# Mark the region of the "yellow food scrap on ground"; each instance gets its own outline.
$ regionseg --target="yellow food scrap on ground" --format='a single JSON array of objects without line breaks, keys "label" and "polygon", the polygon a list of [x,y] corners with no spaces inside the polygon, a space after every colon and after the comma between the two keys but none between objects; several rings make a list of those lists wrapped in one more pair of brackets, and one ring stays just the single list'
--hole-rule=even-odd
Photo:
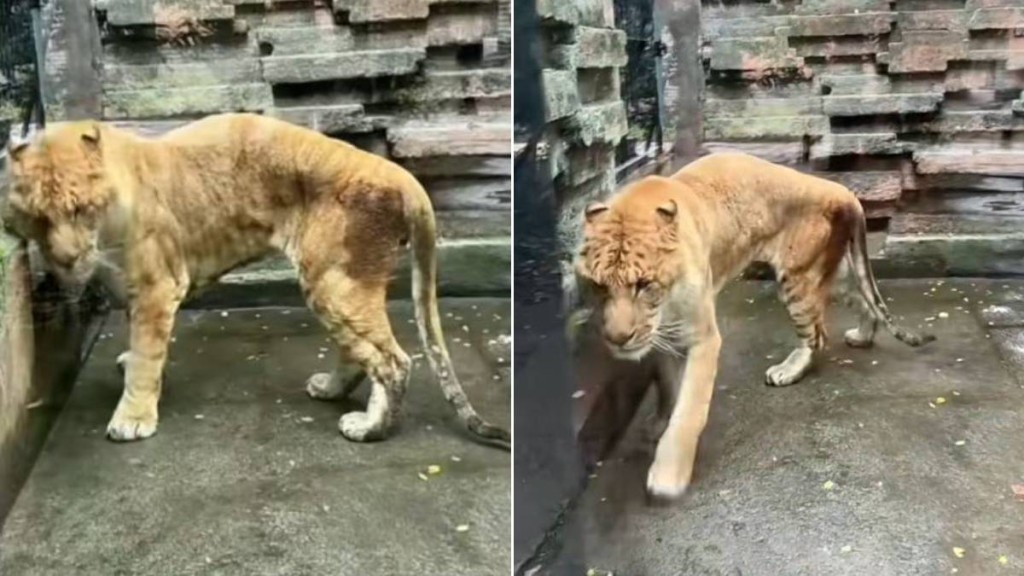
[{"label": "yellow food scrap on ground", "polygon": [[830,480],[823,482],[822,488],[827,491],[832,490],[835,486],[834,482]]},{"label": "yellow food scrap on ground", "polygon": [[1009,561],[1007,556],[1003,555],[1001,555],[998,559],[999,564],[1004,566],[1008,565]]},{"label": "yellow food scrap on ground", "polygon": [[460,525],[456,526],[456,531],[461,533],[468,532],[469,528],[469,526],[465,524]]},{"label": "yellow food scrap on ground", "polygon": [[953,551],[954,555],[958,558],[963,558],[965,555],[965,549],[960,547],[953,547]]},{"label": "yellow food scrap on ground", "polygon": [[437,475],[441,473],[441,467],[438,465],[430,465],[427,469],[427,473],[430,475]]},{"label": "yellow food scrap on ground", "polygon": [[428,481],[428,477],[423,473],[422,472],[418,473],[418,475],[419,478],[424,481]]},{"label": "yellow food scrap on ground", "polygon": [[946,403],[946,398],[944,397],[937,397],[935,401],[935,402],[937,405],[941,405]]},{"label": "yellow food scrap on ground", "polygon": [[843,553],[848,553],[852,551],[852,546],[850,545],[845,545],[839,550]]}]

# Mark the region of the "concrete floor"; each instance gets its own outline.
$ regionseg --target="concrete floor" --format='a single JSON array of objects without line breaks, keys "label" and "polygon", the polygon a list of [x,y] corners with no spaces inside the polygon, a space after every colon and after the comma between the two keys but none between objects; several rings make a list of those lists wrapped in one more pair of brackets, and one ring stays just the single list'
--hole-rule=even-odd
[{"label": "concrete floor", "polygon": [[[927,326],[939,339],[925,348],[912,349],[883,334],[872,350],[851,350],[841,343],[842,330],[853,318],[847,311],[833,310],[831,327],[834,343],[807,379],[786,389],[763,386],[764,369],[785,356],[793,342],[793,332],[770,283],[738,284],[721,296],[719,319],[725,342],[710,422],[703,437],[693,486],[680,501],[666,505],[648,505],[642,487],[654,447],[647,439],[647,419],[653,407],[649,396],[623,441],[595,472],[562,530],[571,541],[559,565],[629,576],[718,575],[773,576],[904,576],[1024,574],[1024,502],[1016,501],[1011,486],[1024,481],[1024,282],[969,281],[887,281],[881,285],[893,311],[911,326]],[[564,568],[533,573],[567,574]]]},{"label": "concrete floor", "polygon": [[[304,382],[310,372],[328,370],[333,362],[323,330],[306,310],[297,308],[236,311],[185,311],[179,317],[165,381],[158,435],[142,442],[116,445],[104,439],[104,429],[122,389],[114,361],[127,340],[121,314],[112,315],[79,380],[5,526],[0,546],[0,575],[132,574],[315,575],[327,574],[394,575],[398,574],[505,575],[510,569],[510,454],[476,444],[461,433],[448,406],[421,359],[415,367],[398,435],[382,443],[358,444],[346,441],[336,429],[339,416],[365,402],[366,389],[360,389],[348,403],[313,401],[305,395]],[[441,303],[449,345],[463,384],[480,412],[502,426],[510,425],[510,304],[508,299],[451,299]],[[391,304],[391,317],[400,342],[411,356],[420,352],[408,302]],[[432,465],[441,465],[442,473],[423,481],[418,475]]]}]

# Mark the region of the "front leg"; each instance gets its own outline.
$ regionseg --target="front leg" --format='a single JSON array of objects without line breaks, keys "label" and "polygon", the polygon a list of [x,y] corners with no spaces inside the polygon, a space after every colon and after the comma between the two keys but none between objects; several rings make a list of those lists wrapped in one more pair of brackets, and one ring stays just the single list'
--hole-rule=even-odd
[{"label": "front leg", "polygon": [[[682,381],[664,432],[658,442],[653,463],[648,473],[647,490],[651,496],[663,498],[676,498],[684,493],[690,482],[700,436],[706,424],[716,376],[721,339],[714,316],[713,303],[705,304],[695,342],[689,349],[684,367],[678,377]],[[663,390],[667,383],[662,383]]]},{"label": "front leg", "polygon": [[184,294],[178,282],[168,281],[144,289],[133,299],[130,308],[130,350],[125,361],[125,385],[123,394],[107,428],[107,436],[114,441],[127,441],[147,438],[156,432],[158,417],[157,406],[159,401],[163,370],[175,316]]}]

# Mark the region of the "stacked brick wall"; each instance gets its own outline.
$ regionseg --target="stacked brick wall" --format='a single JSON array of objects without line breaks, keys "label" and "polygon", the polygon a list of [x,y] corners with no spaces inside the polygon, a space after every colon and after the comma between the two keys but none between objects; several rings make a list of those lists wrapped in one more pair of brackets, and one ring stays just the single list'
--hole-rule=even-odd
[{"label": "stacked brick wall", "polygon": [[543,143],[551,168],[559,203],[562,222],[560,232],[563,250],[571,250],[578,239],[580,213],[588,202],[608,196],[615,190],[615,147],[628,130],[625,107],[620,95],[619,68],[626,65],[626,34],[615,28],[613,0],[538,0],[537,9],[541,20],[540,43],[543,88],[546,100],[545,117],[549,125]]},{"label": "stacked brick wall", "polygon": [[738,0],[726,2],[706,1],[702,5],[702,55],[705,68],[704,139],[707,149],[744,149],[777,161],[808,166],[855,189],[878,226],[888,221],[887,256],[919,260],[944,273],[1024,273],[1024,264],[1005,266],[1000,263],[1024,255],[1024,221],[1013,220],[1024,211],[1024,4],[1019,0],[816,0],[766,2]]}]

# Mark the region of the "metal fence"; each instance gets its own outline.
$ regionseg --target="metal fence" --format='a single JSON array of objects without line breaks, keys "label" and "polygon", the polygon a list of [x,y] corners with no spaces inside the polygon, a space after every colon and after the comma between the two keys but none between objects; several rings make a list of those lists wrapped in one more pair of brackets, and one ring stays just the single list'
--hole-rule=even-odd
[{"label": "metal fence", "polygon": [[664,53],[664,46],[658,37],[653,0],[614,0],[615,26],[625,32],[627,37],[627,48],[628,64],[620,69],[621,85],[621,95],[625,103],[630,132],[622,139],[616,152],[616,163],[621,169],[662,151],[661,98],[660,94],[661,58]]},{"label": "metal fence", "polygon": [[10,125],[17,122],[27,122],[38,96],[38,79],[32,13],[33,7],[39,7],[39,0],[0,0],[0,140],[6,140]]}]

